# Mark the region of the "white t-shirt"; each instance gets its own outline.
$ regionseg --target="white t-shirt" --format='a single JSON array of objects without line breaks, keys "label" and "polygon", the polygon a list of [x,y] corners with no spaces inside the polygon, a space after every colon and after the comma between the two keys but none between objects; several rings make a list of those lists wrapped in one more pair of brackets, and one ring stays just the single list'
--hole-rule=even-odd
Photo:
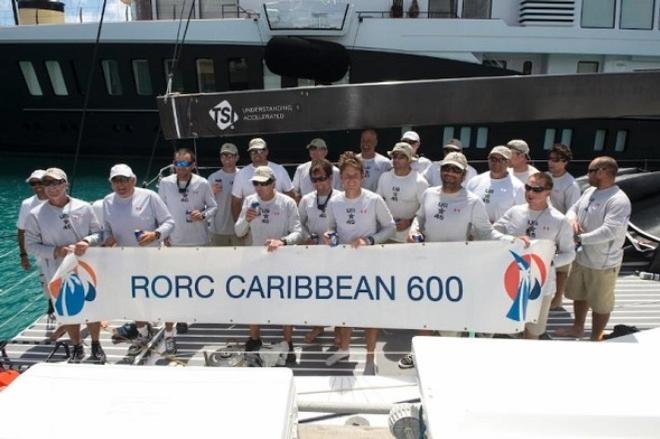
[{"label": "white t-shirt", "polygon": [[[292,183],[295,190],[302,196],[310,193],[315,190],[312,182],[311,181],[309,173],[311,165],[311,160],[298,166],[296,169]],[[333,166],[332,181],[332,186],[334,189],[341,190],[342,186],[339,169],[335,166]]]},{"label": "white t-shirt", "polygon": [[90,204],[84,201],[70,197],[68,203],[63,207],[57,207],[47,202],[39,204],[30,211],[26,221],[26,247],[29,253],[35,255],[39,260],[40,267],[47,280],[51,279],[63,258],[55,258],[53,254],[56,247],[71,245],[85,238],[92,245],[96,245],[102,240],[101,227]]},{"label": "white t-shirt", "polygon": [[[441,167],[438,161],[431,166],[423,173],[423,177],[426,179],[429,184],[429,187],[440,186],[442,185],[440,171],[441,173]],[[477,175],[476,169],[469,165],[468,165],[464,179],[462,185],[465,187],[470,180]]]},{"label": "white t-shirt", "polygon": [[380,175],[392,168],[391,161],[387,158],[379,153],[375,153],[375,157],[371,159],[363,159],[361,154],[356,155],[362,162],[364,169],[364,178],[362,183],[362,187],[370,191],[374,192],[377,190],[377,186]]},{"label": "white t-shirt", "polygon": [[[135,235],[135,230],[150,231],[158,231],[161,235],[161,241],[167,238],[175,228],[175,222],[165,204],[157,194],[150,190],[136,187],[133,195],[127,198],[120,197],[114,192],[106,196],[103,201],[104,237],[113,236],[119,246],[128,247],[138,246],[138,241]],[[148,245],[156,247],[160,244],[158,239]]]},{"label": "white t-shirt", "polygon": [[[270,239],[285,239],[288,245],[298,244],[302,239],[302,230],[297,207],[295,202],[291,197],[275,192],[275,196],[269,201],[262,201],[257,194],[248,195],[244,200],[241,211],[235,226],[235,232],[238,237],[242,237],[249,233],[248,241],[251,246],[263,246]],[[253,203],[259,203],[259,215],[249,223],[246,218],[247,210]]]},{"label": "white t-shirt", "polygon": [[38,205],[45,201],[38,198],[36,194],[30,197],[25,199],[21,202],[16,227],[20,230],[25,230],[25,224],[28,216],[31,210]]},{"label": "white t-shirt", "polygon": [[[305,240],[312,234],[321,235],[329,230],[328,223],[327,206],[329,204],[328,196],[318,198],[316,190],[302,197],[298,206],[299,215]],[[335,198],[342,191],[333,190],[329,197],[331,199]]]},{"label": "white t-shirt", "polygon": [[417,213],[415,223],[412,227],[412,233],[419,231],[424,234],[426,242],[444,242],[467,241],[471,236],[478,240],[498,239],[500,234],[494,232],[490,222],[483,202],[474,194],[462,187],[458,192],[451,194],[443,193],[440,187],[431,187],[424,192],[421,205]]},{"label": "white t-shirt", "polygon": [[426,157],[420,156],[416,160],[411,162],[411,167],[413,170],[421,175],[432,165],[432,161]]},{"label": "white t-shirt", "polygon": [[503,178],[499,179],[492,179],[488,170],[470,180],[466,187],[470,191],[476,194],[484,202],[491,224],[497,220],[510,208],[516,205],[525,203],[524,184],[510,174]]},{"label": "white t-shirt", "polygon": [[198,210],[211,218],[215,213],[217,206],[215,199],[212,194],[209,184],[205,178],[192,174],[188,187],[184,192],[180,192],[176,174],[165,178],[160,181],[158,193],[170,212],[175,222],[175,227],[170,236],[170,241],[173,246],[205,246],[209,243],[207,221],[193,221],[190,216],[191,211]]},{"label": "white t-shirt", "polygon": [[218,207],[213,217],[208,218],[209,222],[209,228],[211,232],[220,235],[234,235],[234,221],[231,212],[231,205],[233,185],[238,172],[230,174],[221,169],[208,176],[207,180],[211,187],[216,183],[220,185],[221,190],[213,195],[215,199]]},{"label": "white t-shirt", "polygon": [[629,218],[631,213],[631,204],[629,198],[617,185],[598,191],[594,186],[587,189],[573,206],[569,210],[566,215],[571,220],[575,220],[581,225],[584,232],[579,235],[582,244],[577,253],[576,262],[583,266],[598,270],[602,270],[615,267],[621,264],[623,257],[623,246]]},{"label": "white t-shirt", "polygon": [[[412,171],[406,176],[395,176],[394,169],[382,174],[378,183],[377,193],[382,196],[396,222],[399,219],[407,219],[412,220],[419,208],[424,192],[428,187],[428,183],[419,173]],[[410,227],[404,230],[396,231],[392,240],[398,242],[406,242]]]},{"label": "white t-shirt", "polygon": [[335,230],[340,244],[349,244],[353,239],[373,237],[375,243],[382,243],[393,237],[395,232],[395,225],[394,220],[384,200],[379,195],[362,188],[360,196],[354,199],[348,199],[343,192],[330,200],[327,206],[329,230]]},{"label": "white t-shirt", "polygon": [[[232,190],[232,196],[239,198],[244,198],[248,195],[255,194],[253,183],[250,181],[254,174],[256,168],[253,164],[249,164],[240,170],[236,175]],[[293,185],[289,176],[285,168],[278,164],[269,161],[267,165],[273,172],[276,178],[275,187],[278,192],[287,193],[293,190]]]},{"label": "white t-shirt", "polygon": [[517,172],[512,169],[514,168],[508,168],[509,173],[516,177],[517,178],[524,184],[526,184],[530,175],[534,174],[539,172],[539,170],[533,166],[529,164],[528,165],[527,170],[522,172]]},{"label": "white t-shirt", "polygon": [[553,184],[553,188],[550,195],[550,199],[553,206],[561,212],[565,214],[572,205],[580,198],[581,192],[578,184],[573,176],[568,173],[566,173],[560,177],[552,177]]}]

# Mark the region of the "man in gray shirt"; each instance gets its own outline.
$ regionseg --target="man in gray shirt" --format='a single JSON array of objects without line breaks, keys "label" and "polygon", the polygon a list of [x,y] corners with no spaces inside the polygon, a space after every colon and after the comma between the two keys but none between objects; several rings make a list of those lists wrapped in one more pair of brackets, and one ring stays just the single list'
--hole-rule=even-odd
[{"label": "man in gray shirt", "polygon": [[590,186],[569,210],[566,215],[572,226],[578,248],[576,258],[567,282],[566,297],[573,300],[575,318],[572,326],[558,331],[555,335],[582,338],[587,311],[592,308],[592,327],[591,340],[600,341],[614,306],[614,289],[623,258],[623,245],[631,210],[631,203],[627,196],[614,182],[618,169],[617,163],[612,157],[602,156],[594,159],[589,165],[588,176]]}]

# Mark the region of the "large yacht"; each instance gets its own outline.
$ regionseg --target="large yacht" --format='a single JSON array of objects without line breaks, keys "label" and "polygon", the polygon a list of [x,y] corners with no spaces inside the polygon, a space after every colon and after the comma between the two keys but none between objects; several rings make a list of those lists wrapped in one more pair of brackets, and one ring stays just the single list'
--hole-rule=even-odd
[{"label": "large yacht", "polygon": [[[0,73],[1,109],[7,128],[0,133],[1,150],[24,153],[74,153],[79,134],[82,112],[86,113],[80,148],[86,154],[150,155],[154,144],[157,156],[170,155],[171,148],[160,134],[156,96],[169,92],[198,93],[371,82],[489,76],[624,72],[660,69],[660,2],[649,0],[360,0],[348,1],[298,0],[273,2],[212,0],[185,1],[161,0],[134,0],[114,6],[124,10],[123,21],[85,22],[83,12],[65,15],[62,2],[39,0],[13,1],[16,25],[0,27],[0,46],[6,62]],[[464,143],[471,158],[483,158],[488,148],[512,138],[526,138],[537,158],[556,141],[571,145],[579,159],[606,152],[620,159],[659,158],[660,151],[656,146],[660,122],[650,114],[648,118],[521,121],[514,123],[473,124],[469,119],[460,124],[388,128],[379,131],[382,146],[398,140],[402,129],[413,128],[421,132],[425,153],[436,159],[443,141],[456,137]],[[272,136],[268,140],[279,161],[301,160],[309,133]],[[357,146],[358,134],[353,130],[318,133],[328,139],[332,153]],[[217,146],[217,139],[202,139],[197,146],[204,151]],[[515,96],[501,106],[520,105]],[[234,139],[241,146],[247,140],[239,137]],[[480,102],[463,102],[466,107]],[[88,82],[91,65],[94,73]],[[89,100],[84,97],[89,85]]]}]

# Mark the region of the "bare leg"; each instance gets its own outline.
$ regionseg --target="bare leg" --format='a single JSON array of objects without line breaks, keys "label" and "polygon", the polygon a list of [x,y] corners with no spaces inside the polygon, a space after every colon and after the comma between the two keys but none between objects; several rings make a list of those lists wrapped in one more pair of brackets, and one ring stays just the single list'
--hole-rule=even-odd
[{"label": "bare leg", "polygon": [[523,333],[523,337],[524,339],[537,340],[539,339],[539,336],[530,333],[526,328]]},{"label": "bare leg", "polygon": [[418,333],[419,336],[431,336],[433,333],[433,331],[431,330],[419,330]]},{"label": "bare leg", "polygon": [[365,334],[367,351],[366,362],[369,363],[374,363],[374,356],[379,333],[379,328],[365,328]]},{"label": "bare leg", "polygon": [[583,336],[586,317],[589,307],[587,301],[581,300],[575,300],[574,303],[574,311],[575,317],[574,322],[572,326],[568,328],[563,328],[556,331],[556,336],[581,338]]},{"label": "bare leg", "polygon": [[349,350],[352,332],[352,327],[341,327],[340,330],[341,337],[340,338],[340,349],[345,350]]},{"label": "bare leg", "polygon": [[556,292],[552,300],[550,308],[553,309],[558,309],[562,306],[565,288],[568,276],[568,273],[564,272],[556,272]]},{"label": "bare leg", "polygon": [[304,337],[305,344],[306,343],[310,343],[317,339],[316,338],[324,333],[324,327],[320,326],[314,326]]},{"label": "bare leg", "polygon": [[101,323],[99,322],[88,322],[87,325],[92,341],[93,342],[99,342]]},{"label": "bare leg", "polygon": [[249,334],[250,338],[255,339],[259,339],[260,337],[260,326],[256,325],[250,325],[249,328]]},{"label": "bare leg", "polygon": [[172,322],[165,322],[165,331],[168,332],[172,332],[174,327],[174,323]]},{"label": "bare leg", "polygon": [[284,340],[288,343],[292,343],[293,330],[293,326],[291,325],[286,325],[282,327],[283,336]]},{"label": "bare leg", "polygon": [[342,328],[340,327],[334,327],[334,346],[338,348],[342,347],[341,346],[342,336]]},{"label": "bare leg", "polygon": [[610,313],[603,314],[594,312],[592,310],[592,330],[591,341],[601,341],[602,339],[604,330],[609,320]]},{"label": "bare leg", "polygon": [[66,326],[67,332],[71,341],[72,345],[77,345],[81,343],[80,334],[80,325],[78,324],[71,324],[73,325],[68,325]]}]

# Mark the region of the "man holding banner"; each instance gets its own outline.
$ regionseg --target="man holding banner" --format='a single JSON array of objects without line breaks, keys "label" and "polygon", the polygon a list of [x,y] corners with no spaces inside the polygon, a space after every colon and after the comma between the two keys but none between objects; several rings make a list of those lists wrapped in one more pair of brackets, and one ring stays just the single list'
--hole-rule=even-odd
[{"label": "man holding banner", "polygon": [[[275,191],[276,179],[274,171],[267,166],[260,166],[255,169],[251,180],[256,193],[246,197],[242,208],[235,226],[236,235],[240,238],[248,236],[248,245],[257,246],[265,246],[267,251],[271,252],[282,246],[298,244],[302,239],[302,231],[297,207],[294,199]],[[250,336],[246,343],[246,351],[256,351],[261,348],[260,327],[256,325],[250,325]],[[288,343],[289,351],[287,362],[295,361],[295,357],[292,337],[293,333],[293,326],[283,326],[283,338]]]}]

